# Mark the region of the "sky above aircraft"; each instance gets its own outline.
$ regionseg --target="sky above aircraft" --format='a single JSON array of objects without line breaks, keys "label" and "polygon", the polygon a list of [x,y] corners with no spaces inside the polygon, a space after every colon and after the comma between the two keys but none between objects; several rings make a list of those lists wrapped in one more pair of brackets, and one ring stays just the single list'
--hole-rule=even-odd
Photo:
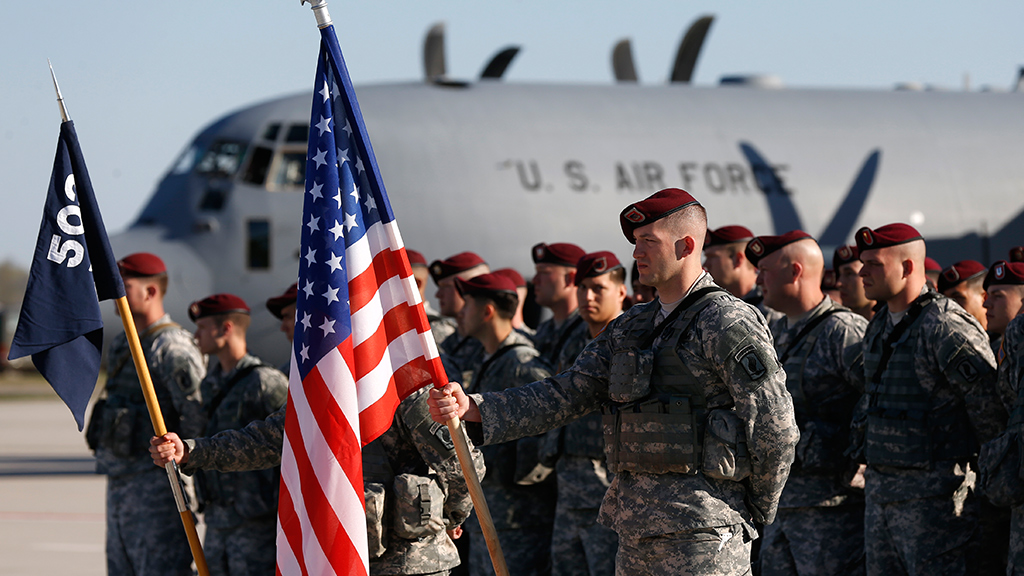
[{"label": "sky above aircraft", "polygon": [[[716,16],[694,74],[694,85],[715,85],[725,74],[776,74],[787,88],[845,88],[891,90],[897,83],[914,82],[949,90],[1010,89],[1024,60],[1024,41],[1019,32],[1024,6],[1019,0],[864,2],[845,3],[781,0],[769,3],[587,0],[482,2],[478,0],[334,2],[328,4],[354,84],[423,80],[422,45],[427,29],[436,22],[445,21],[448,77],[474,81],[490,57],[504,46],[519,45],[523,49],[504,76],[507,82],[612,84],[610,53],[616,41],[630,37],[641,84],[665,84],[682,34],[693,20],[706,13]],[[29,266],[53,161],[60,118],[46,60],[50,58],[77,130],[109,232],[121,231],[133,221],[161,177],[199,129],[225,113],[264,100],[311,89],[319,38],[312,12],[296,0],[136,2],[53,0],[45,3],[4,1],[0,7],[0,163],[3,209],[0,213],[0,260]]]}]

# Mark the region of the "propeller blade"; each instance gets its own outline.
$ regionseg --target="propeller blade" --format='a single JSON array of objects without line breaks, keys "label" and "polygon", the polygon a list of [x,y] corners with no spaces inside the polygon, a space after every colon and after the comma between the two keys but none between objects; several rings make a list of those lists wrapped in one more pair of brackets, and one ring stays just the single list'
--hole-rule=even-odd
[{"label": "propeller blade", "polygon": [[750,143],[740,141],[739,146],[749,163],[758,188],[763,192],[768,204],[773,224],[775,234],[782,234],[792,230],[803,229],[801,221],[794,205],[790,199],[790,194],[772,167]]},{"label": "propeller blade", "polygon": [[428,32],[424,42],[423,54],[424,60],[424,68],[425,80],[428,82],[435,82],[442,79],[446,76],[445,41],[445,25],[442,21],[433,25]]},{"label": "propeller blade", "polygon": [[820,237],[818,242],[823,246],[840,246],[846,243],[847,238],[851,237],[853,227],[856,223],[865,204],[873,184],[878,169],[881,151],[875,148],[867,157],[842,203]]},{"label": "propeller blade", "polygon": [[520,46],[510,46],[503,49],[493,56],[484,69],[480,76],[481,79],[500,79],[514,58],[516,57],[520,50]]},{"label": "propeller blade", "polygon": [[686,32],[679,46],[669,81],[675,83],[690,83],[694,69],[706,36],[713,21],[714,16],[708,15],[696,20]]},{"label": "propeller blade", "polygon": [[622,39],[614,46],[612,54],[612,64],[613,72],[617,82],[637,82],[638,80],[631,49],[631,43],[629,39]]}]

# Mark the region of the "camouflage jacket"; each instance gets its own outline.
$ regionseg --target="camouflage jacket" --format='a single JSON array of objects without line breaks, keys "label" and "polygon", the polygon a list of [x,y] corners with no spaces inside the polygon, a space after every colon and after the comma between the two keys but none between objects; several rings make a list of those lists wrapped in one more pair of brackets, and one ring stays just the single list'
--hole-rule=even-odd
[{"label": "camouflage jacket", "polygon": [[[211,436],[222,431],[239,429],[251,422],[264,419],[281,408],[287,399],[288,382],[284,375],[276,369],[262,364],[258,358],[246,353],[231,372],[224,373],[218,364],[213,366],[201,384],[203,407],[207,420],[205,434]],[[204,521],[211,526],[225,528],[240,525],[244,520],[276,514],[280,471],[276,467],[265,470],[238,472],[205,471],[197,477],[199,498],[205,508]]]},{"label": "camouflage jacket", "polygon": [[463,337],[456,329],[442,343],[439,348],[439,352],[445,356],[444,361],[447,366],[454,366],[462,376],[458,381],[467,389],[471,389],[475,386],[474,375],[481,366],[485,352],[481,343],[477,340],[469,336]]},{"label": "camouflage jacket", "polygon": [[764,303],[764,299],[762,291],[760,287],[755,285],[753,289],[741,298],[745,302],[757,308],[766,320],[773,333],[777,331],[777,324],[786,318],[784,314],[769,307]]},{"label": "camouflage jacket", "polygon": [[[99,437],[96,448],[97,472],[113,476],[150,471],[153,464],[147,448],[154,431],[125,334],[121,332],[114,338],[108,352],[107,366],[110,372],[101,397],[102,403],[97,403],[90,420],[90,429]],[[200,384],[206,372],[206,357],[200,353],[191,334],[176,324],[166,314],[140,334],[143,351],[167,429],[185,437],[201,434],[205,422],[201,406]]]},{"label": "camouflage jacket", "polygon": [[998,389],[1004,404],[1008,411],[1013,410],[1018,397],[1024,390],[1024,360],[1021,356],[1024,351],[1024,313],[1012,319],[1008,325],[1001,340],[999,352],[1000,360],[998,366]]},{"label": "camouflage jacket", "polygon": [[[402,416],[414,404],[426,404],[427,390],[422,389],[404,400],[391,427],[378,440],[388,457],[391,468],[395,475],[413,472],[423,474],[438,486],[444,495],[443,513],[447,529],[459,526],[472,512],[472,504],[468,490],[446,428],[428,421],[413,429],[407,427]],[[230,471],[256,470],[281,465],[286,406],[263,420],[254,421],[242,429],[221,432],[210,438],[198,438],[185,441],[189,448],[189,460],[182,467],[183,472],[192,473],[199,469]],[[406,540],[391,535],[383,555],[370,561],[371,574],[418,574],[443,571],[458,565],[458,553],[445,532],[433,536]],[[481,451],[471,446],[474,464],[480,477],[485,473]],[[439,437],[447,437],[445,451],[437,451]],[[368,531],[382,529],[368,523]]]},{"label": "camouflage jacket", "polygon": [[[728,295],[703,308],[688,331],[681,333],[676,350],[691,372],[704,383],[706,397],[728,397],[744,426],[753,474],[741,483],[715,480],[700,474],[655,474],[624,472],[616,475],[603,501],[599,520],[626,538],[636,538],[704,528],[742,524],[752,531],[751,519],[769,524],[774,518],[780,496],[789,472],[799,434],[784,374],[775,357],[772,340],[763,317],[750,306]],[[482,414],[482,424],[467,424],[467,429],[489,444],[535,434],[568,423],[609,403],[610,363],[618,342],[623,341],[634,320],[652,306],[661,306],[658,301],[632,307],[587,346],[570,369],[553,377],[506,392],[473,396]],[[692,291],[714,285],[710,276],[705,274],[695,282]],[[756,354],[758,363],[741,362]]]},{"label": "camouflage jacket", "polygon": [[[491,515],[498,530],[550,526],[553,521],[556,492],[553,477],[539,484],[521,485],[516,483],[537,466],[540,438],[533,437],[486,446],[482,449],[489,474],[482,484]],[[550,368],[526,337],[512,330],[493,355],[487,357],[475,380],[477,390],[484,392],[495,392],[520,386],[550,376]]]},{"label": "camouflage jacket", "polygon": [[[895,346],[894,359],[897,353],[909,355],[913,360],[913,373],[908,376],[927,394],[930,407],[925,421],[961,410],[967,422],[956,421],[952,424],[974,437],[963,439],[978,446],[999,434],[1005,427],[1008,415],[996,388],[995,361],[986,335],[978,322],[953,301],[936,294],[936,299],[924,307],[918,319],[918,329],[905,334]],[[922,469],[868,464],[865,489],[867,496],[876,502],[889,502],[929,496],[950,495],[964,482],[963,463],[939,459]],[[864,338],[865,384],[871,387],[873,364],[868,359],[881,355],[886,338],[895,329],[887,306],[883,306],[868,324]],[[870,401],[872,394],[868,391],[866,435],[885,434],[885,430],[872,430]],[[882,381],[894,377],[890,368],[882,376]],[[926,286],[921,293],[923,297],[930,291]],[[897,349],[910,346],[902,351]]]},{"label": "camouflage jacket", "polygon": [[428,319],[433,337],[437,346],[440,347],[444,341],[456,331],[456,323],[454,319],[432,314],[428,311]]},{"label": "camouflage jacket", "polygon": [[576,308],[557,328],[554,319],[549,319],[541,322],[532,338],[534,346],[547,363],[556,368],[561,356],[561,351],[571,339],[585,338],[589,329]]},{"label": "camouflage jacket", "polygon": [[838,505],[847,499],[851,493],[843,484],[843,476],[854,464],[843,454],[849,443],[849,431],[854,410],[864,388],[862,339],[868,321],[826,297],[819,304],[791,326],[784,315],[776,327],[775,348],[786,372],[788,389],[794,400],[794,406],[801,437],[796,449],[796,459],[782,496],[780,507],[785,508]]}]

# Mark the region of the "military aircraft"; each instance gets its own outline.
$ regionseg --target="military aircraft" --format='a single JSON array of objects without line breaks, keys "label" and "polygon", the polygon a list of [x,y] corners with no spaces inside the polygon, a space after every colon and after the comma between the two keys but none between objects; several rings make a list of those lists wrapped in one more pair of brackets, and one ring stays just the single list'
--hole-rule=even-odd
[{"label": "military aircraft", "polygon": [[[915,225],[927,237],[929,254],[945,264],[968,257],[987,262],[1004,257],[1011,246],[1024,243],[1024,176],[1015,159],[1024,155],[1024,93],[881,90],[784,89],[773,77],[732,77],[717,86],[693,86],[689,81],[711,19],[702,17],[683,38],[668,84],[638,85],[628,42],[620,42],[613,52],[612,67],[619,82],[605,86],[503,83],[500,78],[519,50],[504,49],[487,64],[479,82],[455,81],[445,75],[443,29],[436,26],[427,36],[424,54],[425,81],[358,87],[357,94],[405,244],[434,259],[473,249],[493,265],[531,273],[530,247],[538,242],[573,241],[589,251],[608,249],[627,259],[632,249],[618,229],[621,208],[664,187],[683,187],[707,207],[711,227],[741,223],[761,235],[801,228],[818,237],[826,250],[850,241],[857,228],[901,221]],[[261,303],[296,281],[311,91],[250,106],[224,116],[201,130],[167,172],[136,221],[124,232],[111,238],[117,256],[146,249],[165,258],[172,274],[167,308],[180,319],[189,301],[216,292],[236,292],[254,307],[250,347],[267,361],[282,362],[288,357],[286,343]]]}]

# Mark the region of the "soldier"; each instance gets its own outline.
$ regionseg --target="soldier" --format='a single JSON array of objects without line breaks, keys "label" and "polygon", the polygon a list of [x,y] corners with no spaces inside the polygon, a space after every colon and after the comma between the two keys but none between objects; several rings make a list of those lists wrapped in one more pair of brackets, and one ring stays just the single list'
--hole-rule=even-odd
[{"label": "soldier", "polygon": [[[283,373],[247,353],[246,332],[250,323],[250,309],[242,299],[230,294],[216,294],[190,304],[189,317],[196,324],[195,339],[202,353],[216,357],[218,361],[208,372],[201,384],[207,437],[225,430],[240,429],[252,421],[262,420],[282,407],[286,401],[288,382]],[[204,540],[205,554],[212,576],[261,574],[274,575],[276,563],[277,510],[280,469],[276,467],[266,470],[222,473],[210,470],[197,476],[197,490],[207,528]]]},{"label": "soldier", "polygon": [[698,573],[747,574],[755,522],[771,523],[792,462],[798,437],[791,399],[762,314],[717,286],[701,268],[700,253],[707,229],[705,209],[684,190],[669,188],[626,207],[620,215],[621,228],[634,249],[642,283],[657,288],[660,300],[630,308],[587,346],[570,369],[540,382],[498,393],[466,396],[455,382],[431,393],[431,413],[437,422],[461,415],[471,436],[493,444],[550,430],[604,406],[605,451],[609,469],[616,474],[602,504],[599,521],[619,533],[616,575],[642,575]]},{"label": "soldier", "polygon": [[984,330],[987,325],[986,311],[984,305],[986,298],[986,292],[983,284],[987,270],[985,266],[979,262],[972,260],[964,260],[957,262],[943,270],[937,285],[937,291],[956,302],[979,322]]},{"label": "soldier", "polygon": [[977,571],[978,503],[968,482],[967,465],[975,458],[979,445],[1000,433],[1006,423],[1006,412],[996,392],[994,359],[979,323],[958,305],[928,288],[924,273],[925,241],[913,227],[905,224],[891,224],[874,230],[864,227],[856,233],[866,296],[885,303],[868,325],[864,340],[864,358],[866,422],[863,445],[866,490],[865,543],[868,574],[965,574]]},{"label": "soldier", "polygon": [[540,323],[533,338],[534,345],[549,365],[553,366],[557,364],[561,351],[567,341],[586,333],[586,326],[579,314],[574,278],[578,261],[586,252],[572,243],[557,243],[551,244],[539,243],[531,249],[536,272],[533,280],[536,304],[551,309],[553,317]]},{"label": "soldier", "polygon": [[[266,302],[266,307],[271,314],[280,320],[280,329],[290,343],[293,339],[295,324],[295,318],[298,284],[295,283],[279,296],[269,298]],[[287,376],[290,369],[290,358],[278,369]]]},{"label": "soldier", "polygon": [[837,288],[840,295],[840,304],[868,320],[874,316],[875,301],[869,299],[865,296],[863,280],[859,274],[863,264],[859,258],[859,250],[856,245],[845,245],[836,249],[833,255],[833,268],[836,272]]},{"label": "soldier", "polygon": [[[464,252],[452,256],[447,259],[434,261],[430,266],[430,273],[438,289],[436,293],[441,314],[446,317],[456,318],[465,302],[455,288],[455,278],[468,279],[489,272],[489,267],[481,257],[471,252]],[[469,386],[473,386],[473,375],[483,361],[483,349],[478,341],[456,329],[438,346],[439,350],[445,357],[446,365],[454,364],[454,368],[462,374],[463,381]]]},{"label": "soldier", "polygon": [[925,268],[926,282],[928,286],[931,290],[937,290],[937,284],[943,268],[937,261],[930,257],[926,257],[924,268]]},{"label": "soldier", "polygon": [[[122,333],[115,336],[108,353],[108,378],[100,398],[93,410],[86,437],[96,456],[98,472],[108,476],[106,506],[107,521],[106,550],[108,575],[192,575],[190,550],[165,472],[152,468],[147,457],[147,445],[153,429],[126,336]],[[196,347],[191,334],[170,319],[163,306],[168,280],[166,267],[160,257],[147,253],[134,253],[118,261],[127,298],[166,426],[169,430],[195,436],[203,427],[199,385],[205,373],[206,360]]]},{"label": "soldier", "polygon": [[[552,575],[557,576],[611,576],[614,572],[614,561],[619,539],[615,532],[597,522],[601,502],[613,477],[605,462],[601,415],[595,411],[576,421],[547,433],[542,444],[541,461],[556,468],[558,493],[552,541]],[[625,270],[613,252],[602,251],[584,255],[578,262],[575,279],[580,315],[589,327],[584,337],[570,339],[563,348],[557,371],[570,368],[583,348],[621,314],[626,295]]]},{"label": "soldier", "polygon": [[753,239],[747,247],[747,259],[759,269],[758,282],[768,306],[786,315],[776,326],[775,347],[786,373],[787,385],[793,400],[800,436],[794,466],[784,489],[775,523],[765,527],[759,557],[762,576],[785,575],[835,575],[864,574],[863,522],[864,516],[863,495],[851,492],[848,483],[858,465],[843,454],[850,441],[849,432],[854,409],[863,389],[863,368],[862,339],[868,321],[824,296],[819,285],[825,260],[817,243],[807,233],[797,230],[778,236],[763,236]]},{"label": "soldier", "polygon": [[1024,305],[1024,263],[998,261],[992,265],[984,279],[983,286],[987,294],[983,305],[986,310],[987,329],[991,342],[991,349],[998,354],[1003,334],[1008,324],[1021,310]]},{"label": "soldier", "polygon": [[420,294],[420,299],[423,304],[435,343],[440,346],[442,342],[456,330],[456,324],[453,317],[445,317],[435,310],[425,296],[428,279],[430,275],[427,261],[422,253],[407,248],[406,250],[415,281]]},{"label": "soldier", "polygon": [[[527,486],[517,484],[516,480],[526,472],[537,468],[538,438],[529,438],[483,448],[485,463],[491,474],[481,483],[510,572],[518,574],[550,574],[552,526],[556,496],[553,478]],[[465,303],[458,317],[460,330],[480,341],[486,352],[485,360],[475,377],[476,390],[492,392],[516,387],[548,376],[551,370],[529,339],[512,329],[511,322],[518,300],[515,284],[505,276],[491,273],[466,280],[456,279],[456,286]],[[494,573],[478,522],[470,522],[470,572],[474,576]]]},{"label": "soldier", "polygon": [[495,273],[505,276],[511,280],[516,285],[519,302],[514,316],[512,320],[513,328],[518,332],[532,339],[536,332],[525,323],[523,313],[528,291],[527,282],[519,272],[512,268],[504,268],[493,271]]},{"label": "soldier", "polygon": [[742,226],[733,225],[722,227],[716,230],[708,230],[703,249],[704,257],[704,268],[710,273],[716,284],[724,288],[737,297],[757,308],[765,317],[770,327],[783,317],[780,312],[773,310],[764,303],[761,291],[756,283],[757,271],[754,265],[749,261],[744,252],[748,243],[754,236],[750,230]]}]

